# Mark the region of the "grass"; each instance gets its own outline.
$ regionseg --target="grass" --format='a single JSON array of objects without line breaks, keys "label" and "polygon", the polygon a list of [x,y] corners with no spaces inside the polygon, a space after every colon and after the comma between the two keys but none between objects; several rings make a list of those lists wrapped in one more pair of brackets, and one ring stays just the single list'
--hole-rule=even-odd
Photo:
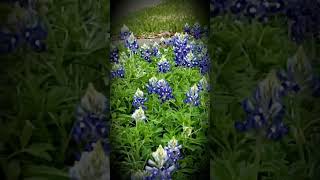
[{"label": "grass", "polygon": [[[112,21],[111,36],[118,36],[121,28],[123,24],[127,25],[129,29],[139,36],[148,34],[153,33],[168,32],[180,32],[183,28],[186,22],[187,24],[192,25],[196,22],[198,22],[202,25],[207,25],[209,20],[209,8],[202,2],[200,6],[198,1],[186,0],[166,0],[160,4],[156,6],[147,8],[130,14],[118,21]],[[207,7],[208,11],[203,10]]]}]

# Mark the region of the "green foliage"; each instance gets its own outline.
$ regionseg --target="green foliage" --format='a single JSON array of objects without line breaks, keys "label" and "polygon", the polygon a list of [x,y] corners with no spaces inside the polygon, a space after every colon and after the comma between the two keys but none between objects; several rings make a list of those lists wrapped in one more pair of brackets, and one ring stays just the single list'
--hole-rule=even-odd
[{"label": "green foliage", "polygon": [[106,56],[109,40],[109,0],[93,1],[80,1],[76,0],[60,1],[48,1],[48,14],[42,18],[48,28],[48,37],[46,41],[49,50],[41,54],[32,52],[28,49],[21,49],[16,53],[1,57],[1,66],[6,68],[1,73],[1,93],[1,100],[3,108],[0,118],[0,131],[1,137],[0,150],[1,172],[6,175],[0,179],[68,179],[68,173],[66,165],[67,154],[70,138],[69,133],[74,120],[74,108],[83,94],[89,82],[93,82],[99,89],[108,89],[102,80],[106,75]]},{"label": "green foliage", "polygon": [[[122,47],[120,51],[120,57],[125,69],[125,78],[116,79],[112,82],[111,89],[111,95],[112,125],[110,138],[112,147],[111,160],[113,169],[122,174],[126,179],[132,173],[143,170],[148,159],[151,159],[151,154],[160,145],[165,146],[170,139],[174,136],[182,146],[182,151],[184,159],[180,160],[181,169],[174,173],[174,179],[184,178],[200,177],[201,170],[208,168],[209,163],[206,157],[208,157],[206,151],[207,140],[206,138],[208,125],[207,121],[208,99],[208,93],[203,91],[200,93],[201,99],[201,105],[198,107],[191,106],[183,102],[186,97],[186,92],[195,84],[199,82],[202,77],[199,68],[189,68],[175,67],[172,47],[165,50],[164,47],[159,48],[163,56],[166,57],[171,66],[171,70],[167,73],[159,73],[157,64],[159,58],[153,58],[150,64],[138,55],[127,56],[126,50]],[[146,85],[151,77],[154,76],[159,80],[163,78],[167,81],[172,89],[175,99],[162,103],[156,94],[148,95]],[[147,121],[135,123],[130,116],[134,110],[132,106],[133,96],[138,88],[142,91],[147,98],[145,115],[147,116]],[[193,128],[190,134],[186,131],[186,127]]]},{"label": "green foliage", "polygon": [[192,0],[165,0],[165,1],[153,7],[149,7],[142,10],[131,13],[117,21],[113,21],[111,32],[111,36],[118,36],[121,28],[124,24],[133,32],[137,35],[143,35],[152,33],[169,32],[181,32],[186,22],[187,23],[192,26],[196,21],[203,25],[208,24],[209,8],[205,11],[198,1]]},{"label": "green foliage", "polygon": [[[237,132],[234,127],[235,121],[244,118],[244,112],[239,103],[245,98],[251,95],[259,82],[272,70],[278,70],[286,68],[287,59],[295,54],[298,48],[291,42],[287,36],[287,31],[281,20],[277,19],[266,25],[255,22],[250,23],[233,21],[229,16],[214,18],[211,23],[211,27],[209,45],[209,50],[214,66],[210,76],[211,84],[214,88],[211,94],[210,123],[209,133],[208,137],[210,146],[211,162],[211,179],[232,179],[236,180],[249,179],[318,179],[320,174],[316,172],[319,168],[319,160],[315,159],[319,156],[316,140],[319,144],[319,138],[312,139],[319,136],[319,101],[312,97],[310,92],[304,91],[286,98],[284,104],[286,107],[285,123],[289,125],[289,134],[280,141],[263,140],[256,137],[251,134]],[[320,66],[312,61],[314,70]],[[311,59],[313,54],[308,51],[307,56]],[[309,43],[306,47],[313,46]]]}]

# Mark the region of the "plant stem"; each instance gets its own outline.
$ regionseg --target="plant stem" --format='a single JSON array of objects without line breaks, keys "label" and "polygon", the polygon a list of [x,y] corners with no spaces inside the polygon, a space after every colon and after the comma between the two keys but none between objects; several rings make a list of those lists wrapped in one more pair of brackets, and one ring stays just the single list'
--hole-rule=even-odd
[{"label": "plant stem", "polygon": [[257,179],[258,177],[258,173],[260,168],[261,154],[261,145],[262,145],[261,143],[262,139],[261,139],[262,137],[260,133],[257,133],[256,143],[256,147],[255,152],[256,152],[255,161],[254,163],[256,168],[257,168]]}]

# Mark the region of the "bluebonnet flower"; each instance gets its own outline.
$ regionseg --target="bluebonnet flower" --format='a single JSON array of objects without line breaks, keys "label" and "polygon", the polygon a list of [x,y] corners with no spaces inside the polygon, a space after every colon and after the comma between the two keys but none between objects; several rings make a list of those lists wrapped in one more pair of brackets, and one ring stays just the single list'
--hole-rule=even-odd
[{"label": "bluebonnet flower", "polygon": [[133,99],[133,103],[132,104],[135,109],[139,109],[137,108],[142,107],[143,109],[147,109],[146,108],[144,105],[144,104],[147,100],[148,99],[144,97],[144,93],[138,88],[134,95]]},{"label": "bluebonnet flower", "polygon": [[156,151],[152,153],[152,156],[154,160],[149,159],[148,162],[148,164],[145,168],[145,169],[150,175],[145,178],[149,180],[164,179],[171,179],[171,175],[172,173],[175,169],[176,168],[174,164],[167,164],[167,162],[169,159],[167,152],[160,144]]},{"label": "bluebonnet flower", "polygon": [[197,86],[200,92],[201,91],[205,90],[209,91],[210,90],[209,85],[206,78],[204,77],[206,76],[202,77],[202,78],[197,85]]},{"label": "bluebonnet flower", "polygon": [[158,79],[155,77],[151,77],[153,78],[150,78],[148,83],[147,86],[148,92],[149,94],[156,93],[157,93],[157,85]]},{"label": "bluebonnet flower", "polygon": [[76,161],[73,167],[69,169],[69,175],[71,180],[95,179],[98,180],[109,180],[110,178],[110,165],[109,156],[108,156],[104,153],[103,148],[100,142],[97,142],[95,146],[91,152],[83,152],[81,155],[81,159],[78,161]]},{"label": "bluebonnet flower", "polygon": [[140,51],[141,53],[141,57],[145,59],[146,61],[150,63],[151,61],[151,57],[152,53],[150,49],[150,47],[145,44],[142,45],[144,46],[142,46]]},{"label": "bluebonnet flower", "polygon": [[111,62],[115,63],[119,63],[119,49],[117,47],[113,46],[111,46],[110,59]]},{"label": "bluebonnet flower", "polygon": [[46,46],[45,42],[44,42],[48,35],[48,33],[46,29],[38,22],[36,26],[26,28],[22,31],[23,37],[27,43],[31,46],[32,49],[38,52],[40,52],[45,51],[47,47]]},{"label": "bluebonnet flower", "polygon": [[269,7],[270,12],[276,13],[281,11],[284,10],[285,6],[285,2],[282,0],[277,0],[271,4],[270,9]]},{"label": "bluebonnet flower", "polygon": [[137,42],[137,40],[133,34],[132,32],[127,39],[125,41],[125,45],[129,50],[130,48],[131,52],[136,53],[138,52],[139,46]]},{"label": "bluebonnet flower", "polygon": [[200,72],[202,75],[207,74],[205,73],[209,72],[210,68],[210,62],[209,55],[206,53],[203,57],[201,61],[199,62]]},{"label": "bluebonnet flower", "polygon": [[278,140],[280,139],[287,134],[288,134],[289,128],[285,125],[284,125],[282,121],[275,121],[267,130],[267,138],[274,140]]},{"label": "bluebonnet flower", "polygon": [[83,117],[87,116],[87,114],[93,114],[99,118],[100,119],[101,119],[105,118],[105,114],[107,113],[109,109],[109,105],[106,97],[101,93],[97,91],[94,87],[92,83],[89,83],[85,94],[82,98],[80,103],[77,107],[76,112],[76,116],[77,120],[83,120]]},{"label": "bluebonnet flower", "polygon": [[177,140],[176,140],[174,136],[168,143],[168,144],[164,149],[166,150],[168,158],[168,162],[166,163],[173,164],[174,164],[177,169],[179,167],[178,160],[180,160],[182,158],[180,150],[182,149],[182,145],[179,144]]},{"label": "bluebonnet flower", "polygon": [[131,117],[135,120],[135,122],[143,121],[143,122],[147,119],[144,112],[143,108],[140,106],[139,108],[135,110]]},{"label": "bluebonnet flower", "polygon": [[248,4],[248,6],[247,6],[245,15],[251,17],[252,18],[256,17],[256,16],[258,12],[258,6],[254,4]]},{"label": "bluebonnet flower", "polygon": [[200,24],[197,22],[197,24],[196,22],[191,30],[191,33],[194,38],[197,39],[201,38],[201,34],[202,32]]},{"label": "bluebonnet flower", "polygon": [[163,79],[162,79],[157,82],[157,93],[162,102],[164,102],[170,99],[174,98],[172,93],[172,89],[169,85],[168,82]]},{"label": "bluebonnet flower", "polygon": [[155,41],[152,47],[152,55],[156,57],[160,57],[161,55],[160,51],[159,50],[159,44],[156,42]]},{"label": "bluebonnet flower", "polygon": [[187,22],[184,27],[184,32],[190,34],[191,32],[191,28]]},{"label": "bluebonnet flower", "polygon": [[123,78],[124,78],[125,74],[125,70],[123,66],[119,65],[116,66],[114,66],[112,71],[111,69],[111,77],[114,78],[118,77]]},{"label": "bluebonnet flower", "polygon": [[174,48],[175,58],[174,58],[176,65],[177,66],[181,66],[185,64],[185,59],[186,61],[187,56],[191,49],[190,45],[188,45],[188,35],[186,34],[180,34],[176,33],[176,35],[174,37],[174,45],[173,43]]},{"label": "bluebonnet flower", "polygon": [[[234,125],[238,131],[243,132],[253,129],[263,132],[266,137],[269,137],[268,129],[273,127],[274,123],[278,122],[282,122],[282,120],[285,114],[284,106],[283,106],[281,98],[281,94],[282,88],[281,83],[278,79],[276,74],[273,70],[267,77],[267,78],[260,82],[254,94],[253,98],[249,98],[245,99],[242,103],[243,108],[246,113],[246,121],[242,122],[237,121]],[[281,127],[276,133],[280,133]]]},{"label": "bluebonnet flower", "polygon": [[132,34],[129,29],[126,25],[123,25],[123,26],[120,31],[120,36],[121,40],[125,40]]},{"label": "bluebonnet flower", "polygon": [[16,34],[4,32],[0,32],[0,54],[5,54],[13,52],[18,46],[19,44],[20,39],[18,35]]},{"label": "bluebonnet flower", "polygon": [[158,71],[162,73],[166,73],[166,72],[170,71],[170,65],[168,61],[166,60],[164,56],[163,55],[161,59],[158,63]]},{"label": "bluebonnet flower", "polygon": [[183,101],[186,103],[187,103],[191,104],[195,106],[199,106],[200,102],[199,90],[197,85],[195,83],[195,85],[191,87],[191,88],[186,94],[187,98]]},{"label": "bluebonnet flower", "polygon": [[291,33],[290,34],[292,39],[298,43],[298,44],[302,43],[305,37],[312,36],[316,37],[319,33],[320,25],[319,26],[320,18],[319,13],[320,9],[319,2],[317,1],[310,0],[306,0],[304,1],[293,1],[289,3],[288,2],[288,7],[286,9],[286,14],[289,22],[288,22]]},{"label": "bluebonnet flower", "polygon": [[236,0],[230,8],[231,12],[235,14],[237,14],[241,12],[246,8],[247,2],[246,0],[237,0],[237,2]]},{"label": "bluebonnet flower", "polygon": [[77,106],[76,113],[76,120],[72,128],[71,134],[74,141],[80,146],[85,145],[84,148],[87,151],[92,151],[93,147],[97,142],[97,141],[101,141],[105,152],[109,153],[110,150],[108,140],[109,129],[109,125],[106,120],[106,115],[108,108],[107,100],[104,95],[99,92],[98,93],[90,82],[89,84],[86,93],[81,99],[81,103]]},{"label": "bluebonnet flower", "polygon": [[218,15],[222,14],[226,12],[229,4],[228,0],[211,0],[210,3],[210,16],[213,17],[217,16]]}]

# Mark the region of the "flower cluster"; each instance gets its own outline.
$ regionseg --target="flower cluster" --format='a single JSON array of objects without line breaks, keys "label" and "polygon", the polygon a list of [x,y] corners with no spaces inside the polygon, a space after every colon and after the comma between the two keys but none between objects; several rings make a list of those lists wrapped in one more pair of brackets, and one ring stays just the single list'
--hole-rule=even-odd
[{"label": "flower cluster", "polygon": [[146,108],[144,105],[144,104],[147,100],[148,99],[144,97],[144,93],[138,88],[134,95],[133,99],[133,103],[132,104],[135,109],[139,109],[137,108],[142,107],[143,109],[147,109]]},{"label": "flower cluster", "polygon": [[111,46],[110,59],[111,62],[114,63],[119,63],[119,49],[117,47],[113,46]]},{"label": "flower cluster", "polygon": [[172,89],[167,81],[163,79],[161,79],[157,82],[156,89],[157,87],[156,93],[158,94],[161,101],[164,102],[173,98],[174,98],[173,94],[172,93]]},{"label": "flower cluster", "polygon": [[155,41],[152,47],[152,55],[156,57],[160,57],[161,55],[160,51],[159,50],[159,44],[156,42]]},{"label": "flower cluster", "polygon": [[131,32],[130,32],[129,28],[125,25],[124,24],[120,31],[120,36],[121,40],[125,40],[133,33]]},{"label": "flower cluster", "polygon": [[110,165],[109,156],[106,155],[100,142],[99,140],[94,146],[93,150],[90,152],[82,152],[80,160],[75,162],[74,166],[69,169],[69,175],[71,180],[95,179],[98,180],[110,180]]},{"label": "flower cluster", "polygon": [[150,94],[157,93],[157,85],[158,79],[155,77],[153,77],[149,79],[149,81],[147,85],[148,93]]},{"label": "flower cluster", "polygon": [[146,171],[148,175],[143,178],[147,180],[164,179],[171,179],[172,173],[179,167],[178,160],[182,158],[181,155],[180,150],[182,147],[182,145],[179,145],[177,140],[174,138],[168,142],[168,147],[167,145],[164,149],[160,144],[156,151],[152,153],[152,156],[154,160],[149,159],[148,161],[148,165],[146,165],[145,170]]},{"label": "flower cluster", "polygon": [[145,45],[147,44],[142,44],[144,45],[142,46],[140,51],[141,55],[141,57],[147,61],[147,62],[151,63],[151,56],[153,53],[149,46]]},{"label": "flower cluster", "polygon": [[172,93],[172,89],[166,80],[162,79],[159,80],[155,77],[153,77],[149,79],[149,84],[148,82],[147,87],[149,94],[156,93],[154,94],[158,94],[161,101],[164,102],[170,99],[174,98]]},{"label": "flower cluster", "polygon": [[312,36],[316,38],[320,38],[319,36],[320,34],[320,17],[319,13],[320,9],[320,3],[319,1],[311,0],[296,0],[294,1],[290,1],[287,6],[286,10],[286,14],[289,22],[290,28],[290,34],[293,40],[297,42],[298,43],[302,43],[302,42],[306,36]]},{"label": "flower cluster", "polygon": [[72,129],[72,139],[80,146],[84,145],[84,151],[92,151],[93,148],[97,141],[101,141],[103,147],[105,152],[109,152],[109,144],[108,140],[109,126],[106,120],[106,115],[108,108],[107,100],[104,95],[96,91],[93,85],[89,83],[86,93],[81,99],[81,103],[77,106],[76,115],[76,120]]},{"label": "flower cluster", "polygon": [[279,139],[288,133],[288,127],[283,124],[283,118],[285,114],[285,109],[282,100],[285,96],[290,95],[292,91],[295,94],[308,88],[315,90],[314,82],[315,76],[312,74],[311,67],[301,46],[295,55],[287,60],[287,71],[283,70],[276,72],[272,71],[266,79],[260,83],[256,90],[253,98],[244,100],[242,103],[243,108],[247,115],[246,122],[236,122],[235,127],[240,131],[246,131],[250,129],[263,130],[262,133],[268,138],[275,140]]},{"label": "flower cluster", "polygon": [[255,91],[253,98],[249,98],[245,99],[242,103],[243,108],[246,113],[246,122],[236,122],[235,127],[238,131],[242,132],[254,129],[260,132],[265,136],[271,139],[276,140],[281,138],[288,133],[288,128],[283,124],[282,120],[285,114],[284,104],[282,104],[281,95],[282,87],[280,82],[277,78],[276,74],[273,70],[264,81],[259,83],[258,87]]},{"label": "flower cluster", "polygon": [[113,68],[113,70],[111,70],[111,77],[114,78],[118,77],[123,78],[124,78],[125,74],[125,70],[123,66],[119,65],[114,65]]},{"label": "flower cluster", "polygon": [[172,38],[173,40],[173,45],[175,57],[174,59],[176,64],[176,66],[184,66],[186,65],[188,60],[190,61],[190,54],[189,56],[189,60],[187,56],[191,50],[191,48],[189,44],[188,45],[188,40],[189,38],[187,34],[182,34],[176,33],[174,37]]},{"label": "flower cluster", "polygon": [[[46,27],[40,18],[39,13],[36,9],[36,2],[32,1],[28,3],[24,3],[20,2],[16,2],[11,13],[8,16],[7,21],[0,31],[0,54],[5,54],[13,52],[19,47],[25,45],[29,47],[36,52],[42,52],[46,50],[46,46],[45,41],[48,35]],[[40,7],[40,11],[46,8],[46,4],[37,2],[37,7]]]},{"label": "flower cluster", "polygon": [[192,26],[194,27],[190,27],[188,23],[185,24],[184,28],[184,32],[191,35],[196,39],[200,39],[202,36],[203,35],[207,36],[208,34],[208,29],[209,28],[205,27],[202,29],[199,23],[197,22]]},{"label": "flower cluster", "polygon": [[132,115],[132,117],[136,122],[143,121],[143,122],[147,119],[144,112],[143,108],[141,106],[137,109],[136,109]]},{"label": "flower cluster", "polygon": [[250,0],[231,0],[227,1],[221,0],[211,0],[210,9],[210,13],[212,17],[229,12],[239,17],[247,17],[251,19],[256,19],[261,22],[265,23],[269,21],[270,17],[275,15],[282,14],[286,15],[287,21],[288,22],[290,35],[293,40],[298,43],[302,43],[306,36],[310,35],[314,37],[319,37],[320,27],[320,16],[318,12],[320,11],[320,2],[312,0],[293,0],[289,2],[282,0],[262,0],[258,1]]},{"label": "flower cluster", "polygon": [[191,87],[191,88],[186,94],[187,97],[186,98],[184,101],[186,103],[187,103],[191,104],[195,106],[199,106],[200,102],[199,90],[197,85],[195,83],[195,85]]},{"label": "flower cluster", "polygon": [[206,78],[204,76],[199,82],[197,85],[197,86],[199,90],[200,91],[205,90],[209,91],[210,89],[209,85]]},{"label": "flower cluster", "polygon": [[170,71],[170,65],[169,63],[163,55],[162,57],[158,63],[158,71],[162,73],[166,73],[166,72]]},{"label": "flower cluster", "polygon": [[137,40],[133,34],[132,32],[127,39],[125,41],[125,46],[132,52],[136,54],[137,53],[138,53],[139,46]]}]

